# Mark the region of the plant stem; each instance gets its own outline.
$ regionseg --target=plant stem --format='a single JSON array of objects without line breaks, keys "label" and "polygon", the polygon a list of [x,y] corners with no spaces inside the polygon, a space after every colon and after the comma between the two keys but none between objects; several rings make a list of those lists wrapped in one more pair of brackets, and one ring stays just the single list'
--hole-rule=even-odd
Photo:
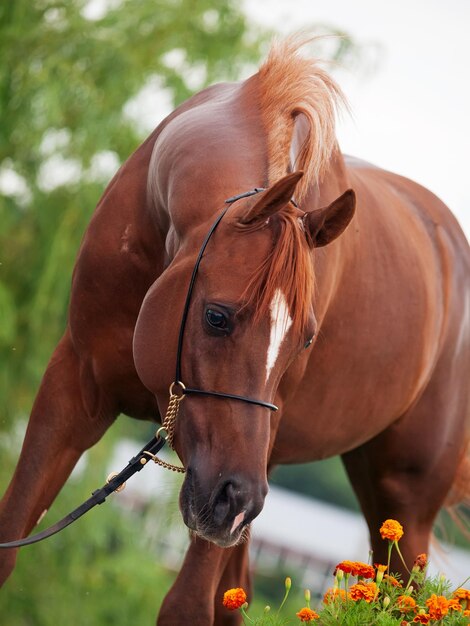
[{"label": "plant stem", "polygon": [[404,566],[409,575],[411,573],[406,564],[402,555],[397,541],[394,542],[397,551]]},{"label": "plant stem", "polygon": [[393,542],[389,540],[388,545],[388,554],[387,567],[387,571],[390,576],[390,567],[391,553],[393,545]]},{"label": "plant stem", "polygon": [[254,623],[254,622],[247,614],[244,608],[242,607],[241,606],[240,611],[242,615],[244,624],[246,624],[245,619],[246,618],[250,623]]},{"label": "plant stem", "polygon": [[280,612],[284,605],[286,601],[289,594],[290,589],[288,587],[285,592],[285,594],[280,606],[277,612],[277,613],[281,613]]}]

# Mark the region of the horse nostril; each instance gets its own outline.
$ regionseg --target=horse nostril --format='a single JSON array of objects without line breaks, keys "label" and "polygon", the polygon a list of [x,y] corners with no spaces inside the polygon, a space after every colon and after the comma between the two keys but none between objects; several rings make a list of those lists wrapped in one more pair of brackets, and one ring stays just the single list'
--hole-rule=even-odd
[{"label": "horse nostril", "polygon": [[219,525],[223,523],[223,522],[235,507],[237,493],[237,489],[231,481],[228,481],[222,485],[214,501],[214,511],[213,518],[215,523]]}]

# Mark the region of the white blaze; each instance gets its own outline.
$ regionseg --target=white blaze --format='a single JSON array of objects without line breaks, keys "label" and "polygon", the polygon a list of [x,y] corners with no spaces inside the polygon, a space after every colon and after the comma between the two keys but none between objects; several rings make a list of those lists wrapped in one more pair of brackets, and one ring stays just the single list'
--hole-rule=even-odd
[{"label": "white blaze", "polygon": [[268,381],[271,371],[277,360],[282,343],[292,323],[287,304],[283,293],[278,288],[274,295],[270,307],[271,320],[270,337],[270,341],[267,353],[266,368],[266,382]]}]

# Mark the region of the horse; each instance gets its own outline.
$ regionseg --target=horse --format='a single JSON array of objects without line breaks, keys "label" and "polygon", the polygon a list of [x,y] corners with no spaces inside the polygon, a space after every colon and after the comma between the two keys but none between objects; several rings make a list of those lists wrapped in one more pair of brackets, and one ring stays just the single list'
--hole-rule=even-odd
[{"label": "horse", "polygon": [[[192,536],[184,563],[160,609],[157,623],[161,626],[187,624],[187,605],[199,607],[190,622],[198,626],[239,624],[239,616],[221,607],[221,595],[229,587],[251,588],[248,563],[249,525],[263,508],[269,472],[277,465],[313,461],[340,454],[369,526],[375,561],[386,562],[386,548],[377,531],[386,518],[398,519],[407,530],[399,546],[409,567],[418,553],[427,552],[434,519],[443,505],[469,496],[470,248],[451,211],[430,191],[405,178],[341,154],[335,134],[335,111],[344,98],[338,85],[318,61],[300,55],[301,40],[290,38],[274,43],[259,71],[243,82],[218,84],[199,92],[171,113],[118,171],[101,198],[82,241],[74,270],[67,327],[49,362],[33,406],[18,466],[0,505],[0,542],[26,535],[55,498],[81,454],[98,441],[119,414],[159,422],[167,414],[170,384],[177,407],[171,421],[171,442],[186,470],[179,507]],[[4,581],[15,566],[15,550],[1,554],[0,581]]]}]

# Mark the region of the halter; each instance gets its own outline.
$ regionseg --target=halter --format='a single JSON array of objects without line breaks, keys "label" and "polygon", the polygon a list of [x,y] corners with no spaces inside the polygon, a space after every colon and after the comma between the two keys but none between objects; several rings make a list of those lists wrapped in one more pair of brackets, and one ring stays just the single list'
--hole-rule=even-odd
[{"label": "halter", "polygon": [[47,529],[26,538],[0,544],[0,548],[16,548],[38,542],[59,532],[97,505],[103,504],[111,493],[121,491],[125,486],[125,482],[132,476],[139,471],[151,460],[165,468],[184,473],[184,468],[175,466],[159,459],[156,455],[166,443],[173,448],[173,434],[179,406],[185,395],[202,395],[231,400],[241,401],[266,408],[275,412],[279,407],[265,401],[243,396],[222,392],[204,390],[187,387],[181,382],[181,360],[185,328],[197,273],[205,250],[212,235],[232,204],[240,199],[254,195],[265,190],[261,188],[256,188],[225,200],[227,205],[216,219],[205,238],[199,252],[191,277],[182,317],[179,334],[177,352],[175,381],[170,387],[170,398],[165,418],[162,425],[157,431],[154,437],[141,449],[139,453],[128,462],[127,466],[118,473],[110,474],[105,485],[93,492],[91,497],[61,520]]},{"label": "halter", "polygon": [[[254,189],[231,197],[224,201],[228,205],[221,211],[209,230],[200,248],[191,276],[185,302],[179,331],[176,360],[175,380],[171,385],[169,391],[170,398],[166,414],[161,427],[156,434],[165,437],[169,446],[173,449],[173,442],[175,423],[178,413],[179,405],[186,395],[209,396],[224,399],[239,401],[258,406],[274,411],[279,410],[276,405],[262,400],[240,395],[217,391],[199,389],[186,386],[182,381],[181,364],[185,329],[197,275],[204,253],[213,234],[229,209],[237,200],[252,196],[265,190],[262,188],[254,188]],[[153,456],[154,462],[174,471],[181,472],[186,470],[182,467],[169,464]]]}]

